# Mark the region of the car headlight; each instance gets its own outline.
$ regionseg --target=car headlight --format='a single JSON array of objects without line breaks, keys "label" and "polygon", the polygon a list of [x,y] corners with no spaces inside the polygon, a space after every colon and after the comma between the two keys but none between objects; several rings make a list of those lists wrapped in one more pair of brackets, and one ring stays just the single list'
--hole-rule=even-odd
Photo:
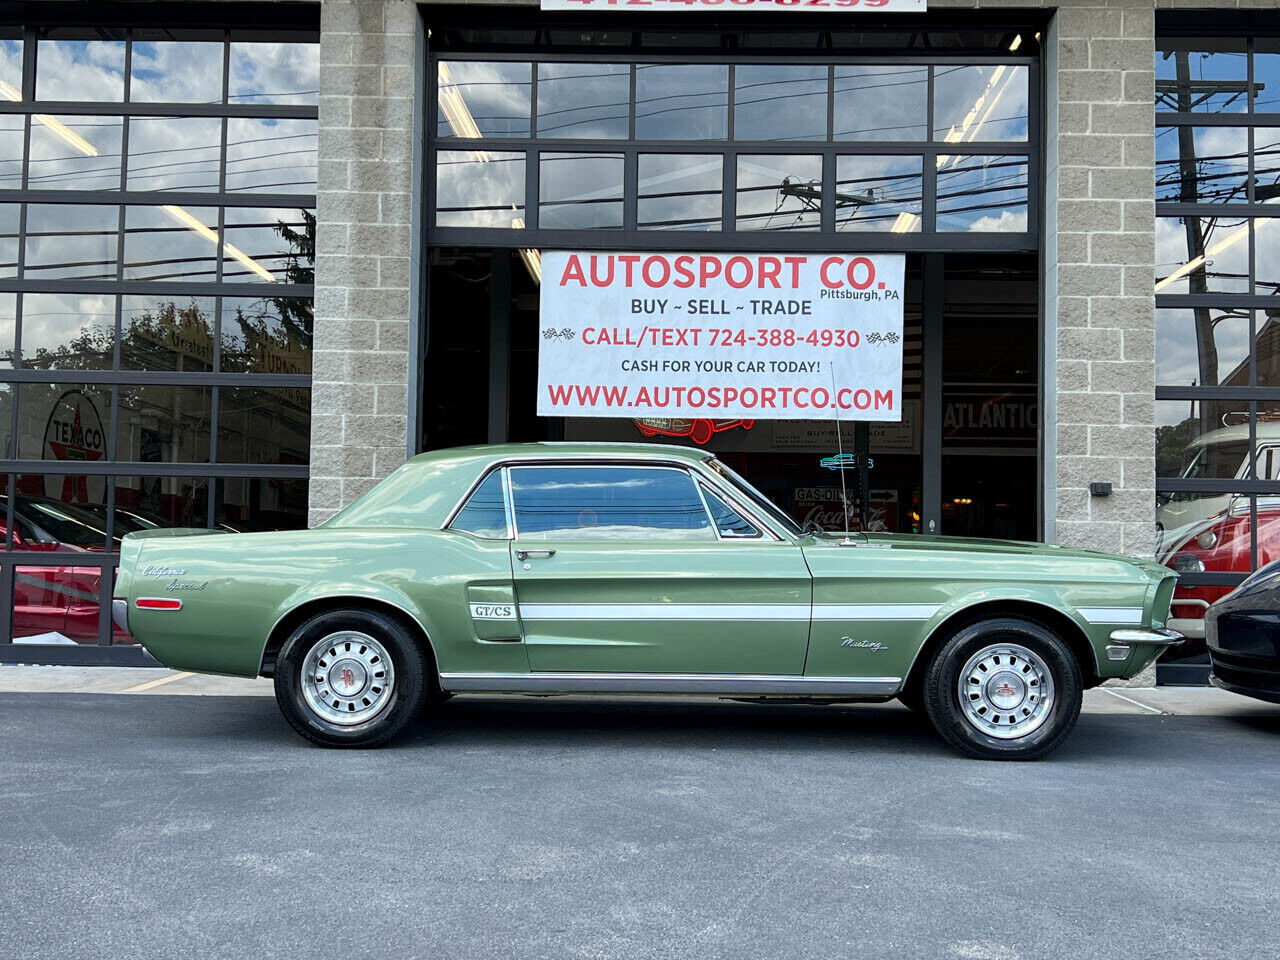
[{"label": "car headlight", "polygon": [[1181,553],[1174,556],[1169,565],[1176,571],[1181,574],[1196,573],[1203,573],[1205,570],[1205,565],[1199,558],[1191,554]]},{"label": "car headlight", "polygon": [[1208,550],[1212,549],[1218,544],[1219,538],[1215,531],[1210,530],[1202,533],[1196,538],[1196,543],[1201,549]]}]

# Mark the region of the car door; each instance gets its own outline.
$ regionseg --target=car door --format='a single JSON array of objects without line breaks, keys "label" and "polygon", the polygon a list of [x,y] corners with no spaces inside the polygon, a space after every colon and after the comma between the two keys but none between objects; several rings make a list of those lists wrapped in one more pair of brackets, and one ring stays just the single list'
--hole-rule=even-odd
[{"label": "car door", "polygon": [[498,468],[483,477],[447,524],[447,531],[457,537],[440,543],[436,549],[456,551],[444,561],[456,571],[451,590],[457,590],[448,606],[456,624],[436,652],[450,672],[527,673],[529,667],[519,627],[511,569],[509,544],[511,531],[504,470]]},{"label": "car door", "polygon": [[811,579],[800,548],[721,500],[728,514],[711,520],[704,487],[684,465],[655,463],[580,463],[510,466],[509,477],[516,531],[511,550],[519,612],[531,668],[535,672],[595,672],[665,674],[799,675],[803,673],[811,602]]}]

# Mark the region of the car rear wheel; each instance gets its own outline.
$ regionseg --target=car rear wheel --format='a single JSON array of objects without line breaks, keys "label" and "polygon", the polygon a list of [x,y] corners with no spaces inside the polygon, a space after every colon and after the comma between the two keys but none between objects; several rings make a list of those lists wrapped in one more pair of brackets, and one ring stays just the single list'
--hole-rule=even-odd
[{"label": "car rear wheel", "polygon": [[926,671],[923,686],[925,708],[935,728],[950,744],[969,756],[985,759],[1028,760],[1044,756],[1061,744],[1075,726],[1081,709],[1083,682],[1079,663],[1063,640],[1042,624],[1015,618],[1002,618],[978,622],[960,630],[936,652]]},{"label": "car rear wheel", "polygon": [[323,613],[300,625],[281,647],[274,676],[276,698],[283,715],[298,733],[315,743],[332,747],[370,747],[382,744],[399,732],[424,707],[429,689],[429,669],[425,653],[412,635],[394,618],[370,611],[348,610]]}]

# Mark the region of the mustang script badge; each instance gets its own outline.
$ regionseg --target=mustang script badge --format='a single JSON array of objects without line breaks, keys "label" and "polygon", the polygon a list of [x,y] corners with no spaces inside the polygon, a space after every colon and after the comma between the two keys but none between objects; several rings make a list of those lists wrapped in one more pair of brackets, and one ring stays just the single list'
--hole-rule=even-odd
[{"label": "mustang script badge", "polygon": [[873,652],[878,652],[887,649],[886,645],[876,642],[868,641],[864,639],[855,641],[854,639],[848,636],[843,636],[841,646],[848,648],[858,648],[867,649]]}]

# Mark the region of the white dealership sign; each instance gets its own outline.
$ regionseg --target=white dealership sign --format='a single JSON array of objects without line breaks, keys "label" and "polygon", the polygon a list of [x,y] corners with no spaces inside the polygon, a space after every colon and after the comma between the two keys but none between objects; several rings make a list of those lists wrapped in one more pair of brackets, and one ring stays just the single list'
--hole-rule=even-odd
[{"label": "white dealership sign", "polygon": [[545,416],[730,419],[805,419],[895,421],[902,419],[903,255],[606,253],[549,251],[543,253],[537,414]]},{"label": "white dealership sign", "polygon": [[540,10],[551,11],[612,10],[642,12],[704,11],[717,12],[737,11],[840,12],[909,13],[926,12],[926,0],[540,0]]}]

